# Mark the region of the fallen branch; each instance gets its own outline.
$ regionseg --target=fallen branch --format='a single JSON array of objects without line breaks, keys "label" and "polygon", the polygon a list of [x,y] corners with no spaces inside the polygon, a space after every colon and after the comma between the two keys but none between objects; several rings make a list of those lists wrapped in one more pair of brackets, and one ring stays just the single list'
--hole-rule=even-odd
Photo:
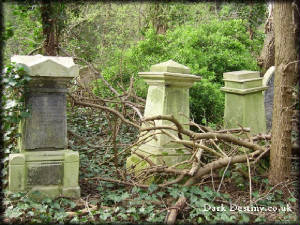
[{"label": "fallen branch", "polygon": [[124,117],[121,113],[115,110],[108,107],[96,104],[89,103],[78,101],[72,96],[75,104],[89,107],[97,108],[108,111],[119,117],[123,122],[133,126],[139,129],[140,127],[140,126],[136,124],[125,118]]},{"label": "fallen branch", "polygon": [[171,115],[160,115],[156,116],[146,117],[143,121],[162,120],[167,120],[173,122],[177,128],[179,133],[185,134],[194,140],[205,139],[219,139],[234,143],[234,144],[254,150],[254,151],[259,150],[263,151],[266,149],[265,148],[250,142],[244,141],[240,139],[239,139],[235,136],[230,134],[226,134],[213,132],[201,133],[196,133],[187,129],[184,129],[183,127],[175,117]]},{"label": "fallen branch", "polygon": [[175,223],[178,212],[182,210],[183,209],[187,199],[183,196],[179,198],[175,205],[169,208],[171,210],[169,210],[165,220],[165,223],[169,225],[173,225]]},{"label": "fallen branch", "polygon": [[[222,158],[210,163],[203,167],[198,169],[198,170],[194,176],[187,180],[183,186],[190,186],[194,184],[198,179],[214,170],[222,168],[222,167],[232,165],[232,164],[245,162],[251,159],[252,161],[254,157],[262,152],[261,150],[257,150],[257,151],[251,153],[247,155],[240,155],[232,157]],[[184,197],[180,197],[177,201],[173,208],[170,211],[167,215],[166,219],[165,220],[168,225],[172,225],[175,223],[177,215],[184,205],[185,204],[187,199]],[[183,206],[181,207],[175,207],[175,206],[179,206],[177,205]]]}]

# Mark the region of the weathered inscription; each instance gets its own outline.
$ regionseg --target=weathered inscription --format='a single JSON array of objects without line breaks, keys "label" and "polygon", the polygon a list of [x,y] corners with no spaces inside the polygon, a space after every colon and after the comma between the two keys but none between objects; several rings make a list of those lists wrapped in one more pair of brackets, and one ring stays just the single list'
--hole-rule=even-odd
[{"label": "weathered inscription", "polygon": [[27,185],[57,185],[62,184],[63,172],[63,166],[62,162],[50,162],[48,163],[28,163],[28,167],[27,168],[28,172]]},{"label": "weathered inscription", "polygon": [[67,144],[66,115],[66,98],[65,93],[33,93],[28,96],[26,104],[29,108],[31,113],[30,117],[26,119],[25,126],[25,136],[23,140],[24,149],[28,150],[32,150],[53,149],[61,149],[66,148]]}]

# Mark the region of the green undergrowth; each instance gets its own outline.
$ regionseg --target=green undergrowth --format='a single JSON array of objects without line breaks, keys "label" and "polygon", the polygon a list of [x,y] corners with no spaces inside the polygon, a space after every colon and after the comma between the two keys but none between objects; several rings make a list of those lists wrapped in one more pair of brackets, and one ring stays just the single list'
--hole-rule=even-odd
[{"label": "green undergrowth", "polygon": [[[208,176],[203,178],[200,184],[188,187],[176,184],[162,189],[155,184],[150,184],[149,188],[143,188],[98,180],[93,178],[101,177],[120,180],[117,170],[125,172],[125,162],[131,151],[119,155],[117,169],[114,160],[108,161],[113,155],[113,150],[109,142],[105,143],[110,125],[99,112],[86,108],[68,107],[68,128],[83,137],[86,141],[80,139],[69,134],[69,149],[78,150],[80,155],[80,173],[79,182],[81,190],[81,198],[76,200],[60,197],[52,200],[47,198],[39,202],[29,199],[26,192],[9,195],[5,192],[4,206],[5,210],[4,221],[10,223],[78,223],[82,224],[89,223],[135,223],[139,224],[152,223],[163,223],[170,208],[174,205],[179,197],[183,196],[187,197],[187,203],[182,211],[178,214],[176,222],[184,224],[189,223],[203,223],[228,222],[235,223],[272,222],[287,222],[296,221],[297,201],[295,182],[287,185],[287,189],[283,184],[275,188],[268,184],[268,180],[255,169],[252,176],[252,202],[254,207],[277,207],[277,211],[258,212],[248,211],[239,211],[237,206],[249,206],[249,180],[241,175],[236,169],[240,169],[247,173],[247,166],[239,164],[231,168],[214,171],[220,176],[212,178]],[[118,152],[123,151],[125,146],[135,140],[138,131],[121,126],[119,135],[117,136]],[[175,177],[164,177],[164,182],[169,181]],[[134,179],[127,174],[125,178],[129,181]],[[284,211],[280,208],[288,207],[291,211]],[[224,176],[221,187],[219,186],[224,172]],[[94,148],[87,146],[87,144],[94,146]]]},{"label": "green undergrowth", "polygon": [[[266,196],[262,193],[255,191],[252,196],[254,201],[261,198],[250,210],[239,208],[237,207],[248,207],[246,203],[236,205],[232,195],[226,193],[216,192],[211,187],[204,185],[202,186],[182,187],[174,185],[165,189],[160,189],[155,185],[150,185],[148,189],[143,189],[136,187],[125,187],[99,182],[96,190],[88,196],[82,196],[82,200],[73,200],[65,198],[61,198],[51,199],[47,198],[40,202],[33,201],[27,197],[25,193],[19,193],[12,195],[3,202],[6,209],[4,216],[6,222],[13,223],[21,222],[26,223],[30,222],[37,223],[95,223],[128,222],[142,224],[140,222],[163,223],[168,211],[168,207],[175,203],[176,199],[183,195],[187,198],[187,204],[183,211],[180,212],[177,218],[177,223],[203,223],[225,222],[240,223],[267,222],[271,220],[281,222],[296,221],[296,215],[295,208],[297,199],[293,197],[285,198],[283,191],[279,189],[273,191]],[[255,208],[265,209],[266,211],[255,212]],[[270,190],[271,186],[267,186],[265,191]],[[275,213],[273,209],[279,209]]]}]

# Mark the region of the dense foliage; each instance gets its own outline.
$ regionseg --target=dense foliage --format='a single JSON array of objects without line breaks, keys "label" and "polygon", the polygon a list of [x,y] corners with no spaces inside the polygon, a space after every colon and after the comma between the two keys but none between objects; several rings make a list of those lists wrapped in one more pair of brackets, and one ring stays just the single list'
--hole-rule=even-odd
[{"label": "dense foliage", "polygon": [[[146,84],[136,75],[141,71],[148,71],[151,65],[171,59],[189,67],[192,74],[196,74],[201,76],[202,80],[191,89],[191,113],[198,123],[204,120],[210,122],[219,123],[222,121],[224,102],[224,97],[219,88],[223,85],[222,78],[224,72],[243,70],[258,70],[254,56],[257,55],[263,41],[263,35],[257,36],[255,40],[250,40],[246,30],[245,21],[238,19],[225,21],[214,20],[204,24],[200,24],[196,27],[192,26],[180,26],[173,30],[168,30],[165,35],[157,34],[153,29],[149,29],[145,34],[145,39],[138,42],[132,47],[124,51],[118,51],[111,60],[109,64],[103,68],[102,73],[105,78],[112,81],[113,84],[120,83],[128,83],[131,76],[136,78],[135,88],[138,94],[144,97],[146,96]],[[252,48],[257,51],[251,51]]]},{"label": "dense foliage", "polygon": [[[2,77],[3,93],[1,100],[3,112],[2,113],[2,123],[1,128],[3,132],[4,142],[4,155],[5,157],[3,161],[6,166],[9,153],[18,153],[17,140],[20,135],[18,128],[21,119],[29,116],[29,110],[25,108],[25,95],[24,97],[26,84],[31,79],[24,70],[23,68],[17,67],[13,64],[8,64],[2,73]],[[2,175],[7,176],[7,167],[5,167],[3,171],[2,170]],[[3,178],[3,184],[6,185],[7,184],[7,180]]]},{"label": "dense foliage", "polygon": [[[172,59],[191,68],[191,72],[201,76],[202,80],[191,89],[191,115],[198,123],[210,122],[222,125],[224,101],[224,95],[220,90],[222,84],[222,74],[229,71],[244,70],[258,70],[256,63],[256,58],[262,46],[264,36],[258,28],[265,20],[266,5],[258,3],[249,4],[235,3],[223,3],[218,6],[213,3],[192,3],[188,4],[176,2],[166,4],[150,3],[145,3],[136,4],[88,3],[83,6],[77,3],[71,3],[64,6],[57,2],[55,7],[63,9],[56,17],[63,24],[60,36],[60,47],[76,56],[84,59],[95,64],[107,80],[118,89],[119,85],[127,87],[131,76],[135,77],[134,87],[138,95],[146,97],[147,86],[143,80],[139,79],[137,72],[148,71],[151,65]],[[25,54],[41,46],[42,38],[42,26],[38,5],[25,5],[7,6],[6,17],[7,33],[10,34],[6,54]],[[107,96],[111,95],[110,91],[99,80],[94,91],[100,95]],[[25,39],[18,39],[19,35]]]}]

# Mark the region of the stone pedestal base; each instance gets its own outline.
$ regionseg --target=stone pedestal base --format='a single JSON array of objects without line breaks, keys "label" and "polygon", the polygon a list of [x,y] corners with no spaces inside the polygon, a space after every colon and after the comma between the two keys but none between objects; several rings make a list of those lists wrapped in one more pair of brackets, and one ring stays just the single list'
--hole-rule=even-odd
[{"label": "stone pedestal base", "polygon": [[[190,152],[186,150],[182,149],[166,148],[161,148],[157,147],[149,146],[146,144],[142,146],[138,149],[132,150],[135,151],[139,154],[144,156],[148,158],[154,163],[157,165],[164,165],[171,166],[189,159],[191,156]],[[130,172],[135,171],[133,172],[137,175],[138,174],[144,169],[150,166],[147,161],[146,161],[133,153],[132,154],[131,156],[127,158],[126,165],[126,169]],[[187,167],[187,164],[182,164],[175,168],[177,168],[182,169]]]},{"label": "stone pedestal base", "polygon": [[223,74],[224,80],[226,85],[220,89],[225,92],[224,126],[226,128],[235,128],[239,126],[248,127],[251,129],[250,132],[252,135],[266,132],[266,125],[263,92],[267,87],[262,85],[262,79],[257,71],[236,71],[232,72],[228,72]]},{"label": "stone pedestal base", "polygon": [[29,194],[37,198],[49,197],[54,198],[60,196],[75,198],[80,198],[80,187],[78,186],[79,166],[79,156],[78,152],[67,150],[59,150],[57,151],[44,151],[26,152],[15,154],[10,154],[9,159],[9,192],[29,191]]}]

